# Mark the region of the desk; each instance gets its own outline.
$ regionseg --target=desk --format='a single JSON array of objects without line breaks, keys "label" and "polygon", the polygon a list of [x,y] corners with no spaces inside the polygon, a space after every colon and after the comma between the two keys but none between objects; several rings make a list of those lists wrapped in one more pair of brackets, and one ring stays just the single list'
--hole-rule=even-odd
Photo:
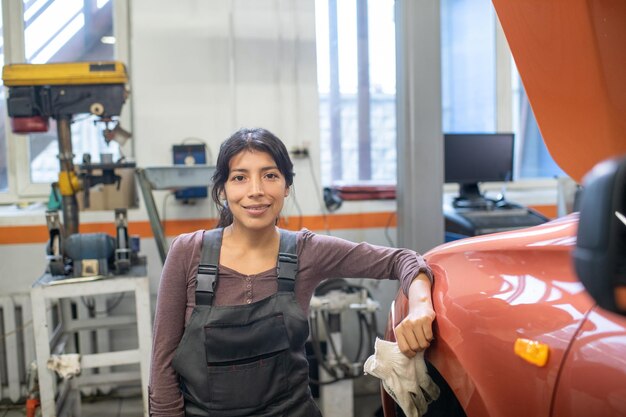
[{"label": "desk", "polygon": [[[144,416],[148,417],[148,382],[152,340],[152,333],[149,282],[147,276],[124,276],[108,277],[87,281],[53,281],[49,275],[45,275],[36,281],[31,290],[31,299],[41,406],[43,417],[57,417],[58,413],[62,414],[55,403],[56,381],[55,373],[47,369],[47,362],[51,355],[51,341],[57,330],[53,329],[48,317],[46,300],[129,292],[134,292],[136,306],[136,323],[139,345],[138,349],[81,355],[81,369],[95,368],[139,363],[143,400]],[[88,328],[97,329],[103,327],[110,327],[121,324],[118,317],[105,317],[88,320],[89,324],[84,320],[69,320],[65,316],[61,324],[61,331],[70,333]],[[82,382],[117,382],[132,379],[129,373],[120,372],[100,375],[79,376],[72,383],[74,389],[81,384],[81,379],[89,379]]]},{"label": "desk", "polygon": [[503,206],[498,206],[495,201],[485,199],[484,201],[489,204],[482,208],[458,208],[454,207],[450,204],[444,204],[444,216],[445,222],[446,242],[460,238],[519,229],[538,225],[549,221],[549,219],[536,211],[526,207],[513,203],[502,202]]}]

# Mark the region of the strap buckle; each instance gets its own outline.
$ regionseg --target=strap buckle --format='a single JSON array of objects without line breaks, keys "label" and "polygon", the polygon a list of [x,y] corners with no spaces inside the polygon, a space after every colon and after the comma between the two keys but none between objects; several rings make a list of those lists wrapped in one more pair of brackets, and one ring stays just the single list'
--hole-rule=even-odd
[{"label": "strap buckle", "polygon": [[200,264],[198,268],[198,274],[209,275],[217,275],[217,271],[218,271],[217,265],[207,264]]},{"label": "strap buckle", "polygon": [[285,262],[295,264],[297,264],[298,258],[299,257],[295,254],[285,253],[279,253],[279,254],[278,258],[279,262]]},{"label": "strap buckle", "polygon": [[207,294],[211,300],[216,287],[217,277],[217,271],[218,273],[217,265],[207,264],[201,264],[198,268],[196,291],[196,298],[198,302],[198,297],[205,297],[201,294]]},{"label": "strap buckle", "polygon": [[285,253],[279,253],[278,260],[277,277],[284,279],[295,280],[296,275],[298,270],[298,259],[297,255],[293,254]]}]

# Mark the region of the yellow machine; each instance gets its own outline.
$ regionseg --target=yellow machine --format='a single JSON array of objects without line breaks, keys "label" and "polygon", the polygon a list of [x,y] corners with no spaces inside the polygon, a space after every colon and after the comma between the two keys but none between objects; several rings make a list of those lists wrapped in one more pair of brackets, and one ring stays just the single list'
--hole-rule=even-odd
[{"label": "yellow machine", "polygon": [[[120,180],[114,173],[114,168],[121,168],[121,164],[100,164],[97,168],[102,169],[103,175],[97,177],[89,174],[95,167],[87,161],[86,173],[79,178],[73,164],[73,157],[70,124],[74,115],[89,113],[99,117],[101,122],[117,124],[112,118],[120,115],[122,107],[128,95],[127,87],[128,77],[124,63],[113,61],[111,62],[87,62],[36,64],[12,64],[4,66],[2,75],[4,84],[8,89],[7,107],[13,131],[22,134],[47,131],[49,118],[55,119],[57,123],[60,169],[58,185],[61,193],[65,236],[78,232],[78,208],[76,194],[83,187],[88,192],[89,187],[98,183],[111,184]],[[109,141],[113,138],[112,129],[105,129],[105,140]]]},{"label": "yellow machine", "polygon": [[105,123],[104,138],[107,143],[116,139],[116,133],[120,131],[127,134],[122,139],[126,139],[131,135],[121,129],[116,119],[120,114],[128,93],[126,86],[128,78],[125,66],[119,61],[36,64],[13,64],[4,66],[2,75],[4,83],[8,90],[7,107],[13,132],[23,134],[48,131],[50,117],[56,120],[59,148],[60,171],[58,181],[58,189],[62,197],[63,225],[59,222],[57,211],[46,213],[50,239],[47,251],[49,262],[48,272],[56,276],[71,274],[77,276],[108,274],[108,265],[112,263],[115,273],[124,273],[130,269],[131,255],[127,230],[126,208],[115,209],[117,239],[104,234],[78,235],[78,211],[77,192],[83,190],[84,206],[89,207],[89,188],[97,184],[117,184],[119,189],[121,177],[114,172],[117,168],[135,168],[134,162],[106,161],[92,164],[89,155],[84,156],[82,165],[74,167],[70,124],[74,116],[80,114],[91,114],[97,116],[99,122]]}]

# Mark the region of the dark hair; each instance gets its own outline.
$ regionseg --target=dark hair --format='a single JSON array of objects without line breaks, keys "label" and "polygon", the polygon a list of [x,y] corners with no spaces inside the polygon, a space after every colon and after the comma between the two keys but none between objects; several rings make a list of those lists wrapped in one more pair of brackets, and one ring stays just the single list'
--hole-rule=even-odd
[{"label": "dark hair", "polygon": [[232,213],[228,207],[220,201],[220,194],[223,193],[225,184],[228,179],[231,159],[244,150],[250,150],[268,153],[274,160],[279,170],[286,180],[286,186],[289,187],[293,184],[293,165],[288,152],[283,142],[276,136],[268,130],[261,128],[242,128],[236,132],[221,144],[216,164],[216,168],[212,178],[212,187],[211,196],[217,207],[220,216],[218,222],[217,227],[224,227],[232,224],[233,220]]}]

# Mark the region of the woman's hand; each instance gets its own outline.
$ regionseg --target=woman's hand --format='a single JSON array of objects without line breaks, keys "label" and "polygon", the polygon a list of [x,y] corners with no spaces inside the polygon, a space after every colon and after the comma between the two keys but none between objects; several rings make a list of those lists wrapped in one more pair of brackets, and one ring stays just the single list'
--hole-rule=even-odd
[{"label": "woman's hand", "polygon": [[409,289],[409,311],[407,315],[394,329],[397,343],[399,348],[407,357],[411,357],[415,356],[417,352],[425,350],[433,339],[432,324],[436,316],[432,304],[430,292],[431,288],[430,282],[428,278],[425,274],[419,274],[413,281]]}]

